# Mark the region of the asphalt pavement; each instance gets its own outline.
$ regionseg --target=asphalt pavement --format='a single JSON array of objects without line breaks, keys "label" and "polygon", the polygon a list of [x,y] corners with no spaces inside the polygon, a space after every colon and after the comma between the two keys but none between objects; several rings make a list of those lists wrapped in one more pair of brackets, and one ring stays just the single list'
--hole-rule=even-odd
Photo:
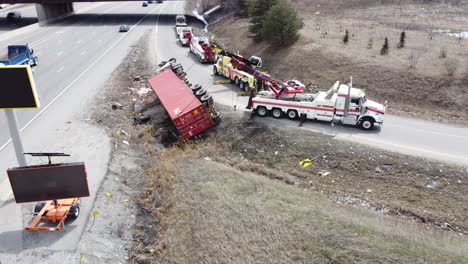
[{"label": "asphalt pavement", "polygon": [[[143,8],[140,2],[98,3],[93,9],[81,14],[70,17],[59,23],[37,29],[0,40],[0,44],[5,45],[12,40],[16,43],[28,42],[39,56],[40,62],[35,71],[34,76],[41,103],[41,109],[16,111],[22,131],[23,143],[26,151],[34,152],[49,151],[71,153],[71,158],[60,158],[56,161],[84,161],[87,166],[91,197],[82,199],[81,216],[67,227],[66,231],[61,234],[28,232],[22,230],[32,219],[32,205],[17,205],[11,197],[11,191],[6,175],[6,169],[17,165],[12,144],[4,144],[0,152],[0,192],[0,262],[3,254],[13,254],[27,250],[71,250],[75,249],[88,220],[97,191],[106,173],[111,149],[109,137],[101,130],[87,124],[89,109],[93,104],[93,99],[112,72],[121,62],[132,46],[147,30],[157,29],[158,17],[165,5],[183,8],[183,2],[172,1],[159,5],[154,4]],[[127,24],[131,27],[129,33],[118,33],[120,24]],[[4,129],[0,131],[2,142],[8,142],[8,131]],[[28,158],[29,165],[46,161]],[[0,126],[7,128],[3,115],[1,115]]]}]

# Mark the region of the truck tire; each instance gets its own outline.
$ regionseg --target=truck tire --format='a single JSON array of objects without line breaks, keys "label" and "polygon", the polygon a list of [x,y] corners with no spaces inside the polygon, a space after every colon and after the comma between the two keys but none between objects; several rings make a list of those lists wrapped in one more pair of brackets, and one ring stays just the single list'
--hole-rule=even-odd
[{"label": "truck tire", "polygon": [[169,62],[176,63],[176,58],[171,58],[170,57]]},{"label": "truck tire", "polygon": [[211,95],[207,94],[206,94],[200,98],[201,103],[205,103],[209,106],[212,106],[214,102],[214,101]]},{"label": "truck tire", "polygon": [[236,85],[240,85],[239,82],[239,78],[236,76],[234,80],[234,82]]},{"label": "truck tire", "polygon": [[71,206],[69,211],[68,214],[69,219],[74,220],[79,216],[80,210],[79,205],[80,204],[76,203]]},{"label": "truck tire", "polygon": [[202,86],[200,84],[196,84],[190,87],[190,88],[194,94],[202,88]]},{"label": "truck tire", "polygon": [[272,114],[274,118],[278,119],[282,118],[283,114],[283,111],[279,108],[273,108],[272,110]]},{"label": "truck tire", "polygon": [[246,82],[241,81],[239,87],[240,85],[240,89],[244,91],[248,91],[248,86]]},{"label": "truck tire", "polygon": [[298,118],[298,114],[296,110],[288,110],[287,112],[288,118],[292,120],[296,120]]},{"label": "truck tire", "polygon": [[216,65],[214,65],[213,68],[213,73],[214,75],[218,75],[218,71]]},{"label": "truck tire", "polygon": [[266,117],[268,113],[268,111],[266,107],[262,106],[258,106],[256,109],[256,113],[261,117]]},{"label": "truck tire", "polygon": [[37,203],[34,208],[34,216],[37,216],[40,211],[42,210],[45,205],[45,202],[40,202],[42,203]]},{"label": "truck tire", "polygon": [[369,117],[364,117],[361,121],[359,125],[363,130],[371,130],[374,126],[375,120],[373,118]]},{"label": "truck tire", "polygon": [[207,90],[205,89],[201,89],[199,90],[195,93],[196,97],[200,99],[202,97],[207,94]]}]

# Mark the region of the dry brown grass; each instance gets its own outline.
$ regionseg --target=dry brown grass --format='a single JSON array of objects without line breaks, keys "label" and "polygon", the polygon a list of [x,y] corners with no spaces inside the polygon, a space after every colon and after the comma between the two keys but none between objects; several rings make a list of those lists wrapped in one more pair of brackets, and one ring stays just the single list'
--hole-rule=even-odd
[{"label": "dry brown grass", "polygon": [[[359,208],[344,207],[330,202],[323,195],[288,185],[251,173],[242,172],[226,165],[196,157],[216,154],[220,151],[201,148],[194,152],[190,149],[187,156],[178,150],[171,154],[171,165],[163,165],[166,175],[177,176],[170,179],[172,185],[170,199],[173,203],[158,219],[165,227],[157,233],[159,240],[146,251],[155,253],[148,263],[345,263],[362,262],[366,263],[385,262],[426,262],[437,263],[449,261],[460,262],[468,258],[467,241],[460,237],[429,229],[381,215]],[[154,175],[161,175],[159,168]]]}]

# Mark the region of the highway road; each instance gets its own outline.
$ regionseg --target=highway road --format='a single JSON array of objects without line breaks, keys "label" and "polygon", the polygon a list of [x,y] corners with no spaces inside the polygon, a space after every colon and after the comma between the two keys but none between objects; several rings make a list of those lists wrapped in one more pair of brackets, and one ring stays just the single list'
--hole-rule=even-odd
[{"label": "highway road", "polygon": [[[154,44],[158,60],[174,57],[183,64],[192,82],[205,85],[217,102],[230,106],[237,105],[237,111],[242,111],[246,104],[247,98],[233,96],[240,90],[232,85],[212,85],[213,81],[219,78],[212,75],[211,66],[199,64],[186,48],[181,47],[176,40],[172,21],[158,15],[163,14],[177,14],[183,11],[184,3],[180,1],[168,1],[163,4],[142,7],[140,2],[96,3],[91,9],[53,25],[19,33],[5,33],[0,40],[0,45],[4,47],[10,43],[29,43],[37,53],[40,60],[34,74],[41,103],[41,109],[17,111],[26,151],[59,151],[70,152],[73,160],[82,160],[88,164],[92,197],[84,200],[81,213],[88,216],[92,207],[94,197],[106,172],[110,149],[109,139],[101,130],[86,125],[87,111],[92,104],[92,100],[111,73],[119,64],[134,42],[140,38],[146,30],[153,30],[155,39]],[[371,132],[365,132],[351,127],[333,126],[324,123],[306,122],[302,129],[332,134],[338,139],[350,140],[396,151],[468,165],[468,128],[447,125],[387,115],[384,126]],[[78,242],[85,226],[87,217],[80,217],[63,236],[58,237],[50,234],[41,234],[31,235],[21,231],[31,215],[7,198],[12,196],[5,172],[0,174],[0,260],[2,252],[30,249],[73,250]],[[3,128],[0,132],[0,172],[16,165],[14,151],[9,141],[8,131]],[[285,126],[298,127],[298,122],[284,119],[279,120],[267,118],[263,121],[273,126]],[[124,23],[129,24],[133,29],[128,33],[118,33],[118,26]],[[0,127],[6,128],[5,118],[0,114]]]},{"label": "highway road", "polygon": [[[0,9],[0,36],[5,33],[7,33],[13,30],[25,27],[29,25],[37,23],[38,21],[36,12],[36,8],[34,4],[17,4],[15,5],[9,5],[4,9]],[[20,12],[23,18],[19,21],[9,21],[5,18],[9,12]],[[80,11],[85,9],[92,5],[92,3],[83,3],[74,3],[74,8],[76,12],[80,12]]]},{"label": "highway road", "polygon": [[[156,30],[159,19],[157,15],[183,9],[183,2],[173,1],[158,5],[154,4],[143,8],[140,2],[95,3],[93,8],[81,14],[70,17],[56,24],[24,31],[7,33],[0,40],[0,45],[5,46],[9,43],[29,43],[40,58],[40,64],[35,70],[34,76],[41,103],[41,109],[17,111],[19,122],[23,130],[22,134],[25,151],[54,151],[70,153],[71,157],[67,159],[62,158],[56,161],[83,161],[87,163],[88,178],[91,194],[90,198],[82,199],[81,210],[82,216],[67,227],[67,232],[60,236],[49,233],[32,233],[23,231],[24,226],[31,220],[31,205],[19,206],[11,199],[11,191],[6,175],[6,169],[17,165],[12,144],[6,144],[9,138],[4,116],[0,114],[0,126],[5,129],[0,130],[1,145],[0,156],[0,227],[0,262],[2,255],[30,249],[65,250],[75,249],[88,220],[96,193],[107,171],[107,166],[110,156],[110,139],[103,131],[87,124],[88,112],[99,89],[104,86],[107,79],[115,68],[119,65],[134,43],[148,30]],[[131,30],[127,33],[119,33],[118,29],[121,24],[128,24]],[[28,158],[30,163],[39,161]]]}]

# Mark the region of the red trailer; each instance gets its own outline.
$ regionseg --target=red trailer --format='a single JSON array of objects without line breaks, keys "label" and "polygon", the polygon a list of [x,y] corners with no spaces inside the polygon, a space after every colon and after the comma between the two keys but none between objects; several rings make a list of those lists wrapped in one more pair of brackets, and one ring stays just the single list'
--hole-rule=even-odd
[{"label": "red trailer", "polygon": [[216,125],[216,120],[219,119],[219,114],[213,109],[211,96],[206,95],[200,99],[193,93],[194,89],[191,89],[169,68],[148,79],[149,83],[164,107],[175,126],[184,139],[188,139],[193,137]]}]

